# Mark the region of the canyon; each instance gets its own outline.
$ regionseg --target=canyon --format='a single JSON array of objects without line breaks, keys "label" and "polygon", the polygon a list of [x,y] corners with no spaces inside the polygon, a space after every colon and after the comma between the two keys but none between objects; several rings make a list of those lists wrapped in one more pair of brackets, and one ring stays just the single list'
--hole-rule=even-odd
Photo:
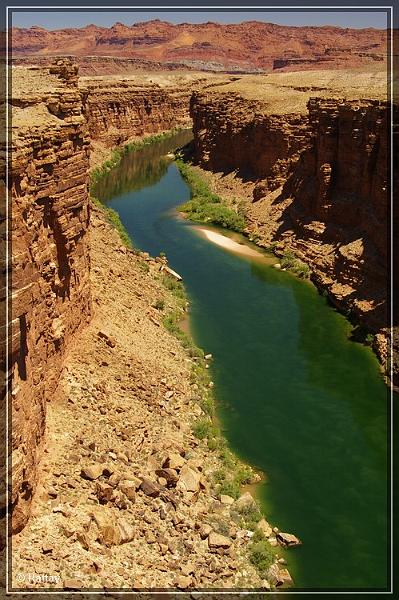
[{"label": "canyon", "polygon": [[[254,21],[250,21],[239,24],[221,24],[210,22],[199,24],[184,23],[176,25],[159,20],[130,24],[116,23],[110,28],[91,25],[81,28],[50,30],[35,26],[28,28],[12,28],[11,46],[13,58],[26,56],[37,57],[63,55],[82,57],[86,71],[109,72],[109,59],[133,59],[144,62],[148,68],[151,62],[160,64],[173,69],[177,65],[200,70],[230,70],[235,72],[304,70],[313,69],[348,68],[385,63],[388,50],[387,30],[370,29],[353,29],[328,26],[320,27],[292,27]],[[119,63],[119,69],[132,68],[126,63]],[[103,59],[102,66],[98,61]]]},{"label": "canyon", "polygon": [[[194,137],[194,162],[204,169],[218,174],[214,180],[215,190],[234,201],[235,197],[245,198],[247,233],[261,246],[272,249],[280,256],[291,251],[311,267],[313,281],[340,310],[350,315],[357,324],[374,334],[373,344],[387,375],[390,370],[391,331],[388,326],[390,315],[388,283],[390,264],[389,228],[390,224],[390,187],[387,145],[390,116],[390,105],[385,99],[382,81],[373,87],[370,81],[364,80],[362,89],[355,77],[345,89],[338,89],[336,80],[329,73],[330,81],[327,87],[318,85],[313,98],[308,95],[313,86],[306,86],[306,76],[301,76],[302,86],[289,89],[287,83],[295,84],[298,79],[295,75],[286,75],[284,104],[279,104],[275,89],[267,90],[268,77],[259,84],[252,78],[252,88],[239,82],[215,87],[208,91],[194,94],[191,100]],[[395,362],[393,369],[395,382],[399,365]],[[395,335],[394,346],[398,343]]]},{"label": "canyon", "polygon": [[[213,471],[221,466],[219,458],[192,434],[192,421],[205,413],[199,402],[209,383],[193,380],[193,360],[179,341],[161,325],[168,310],[185,316],[185,302],[170,291],[166,261],[125,247],[102,209],[94,205],[88,195],[90,139],[97,140],[102,122],[104,148],[112,148],[115,142],[107,126],[113,114],[127,139],[155,131],[152,111],[163,102],[167,121],[158,119],[159,129],[170,123],[172,114],[186,122],[188,115],[187,95],[179,108],[173,95],[152,86],[153,95],[133,90],[122,110],[117,110],[111,85],[108,103],[102,102],[103,116],[91,110],[86,86],[79,89],[76,66],[60,61],[49,69],[15,69],[10,104],[13,117],[10,190],[12,197],[12,312],[9,365],[12,427],[10,466],[12,470],[11,519],[13,573],[12,588],[43,589],[43,581],[34,573],[50,572],[49,587],[73,590],[88,586],[95,589],[153,587],[154,578],[163,588],[268,586],[248,560],[246,547],[251,539],[239,525],[240,507],[230,511],[231,499],[217,500],[209,488]],[[284,576],[284,568],[275,567],[275,582]],[[32,574],[21,585],[19,572]]]},{"label": "canyon", "polygon": [[[263,75],[235,77],[194,72],[160,71],[123,77],[78,75],[77,67],[64,59],[48,67],[13,67],[12,95],[8,100],[12,115],[11,155],[12,237],[12,318],[10,338],[10,391],[12,399],[12,527],[18,548],[41,527],[50,526],[45,561],[69,558],[55,543],[56,530],[83,549],[101,537],[101,516],[78,510],[80,501],[112,493],[104,479],[96,486],[90,477],[80,477],[80,459],[109,464],[129,481],[156,479],[154,471],[165,469],[169,452],[196,482],[192,494],[201,500],[193,511],[185,494],[175,527],[180,537],[191,531],[183,556],[198,548],[202,571],[196,580],[195,569],[180,573],[177,584],[165,574],[177,557],[165,557],[174,540],[154,540],[152,561],[158,561],[160,582],[184,589],[201,581],[221,583],[223,572],[233,587],[247,569],[247,577],[258,582],[256,573],[243,566],[243,541],[235,530],[231,544],[223,540],[212,549],[213,580],[207,581],[209,535],[199,536],[202,515],[227,509],[206,495],[206,476],[198,466],[208,460],[190,432],[189,415],[202,413],[190,395],[189,376],[185,353],[176,340],[161,330],[155,302],[160,296],[172,307],[174,301],[158,283],[160,262],[126,249],[89,197],[89,170],[108,158],[112,149],[149,134],[194,125],[194,159],[202,173],[211,173],[212,183],[229,201],[238,196],[244,201],[249,234],[263,247],[273,247],[276,254],[291,250],[311,266],[313,280],[342,311],[351,311],[355,319],[374,335],[374,348],[388,371],[390,329],[387,325],[389,252],[386,236],[390,218],[386,139],[389,125],[389,109],[385,95],[385,72],[378,68]],[[151,562],[140,554],[140,546],[154,527],[164,529],[175,500],[174,495],[159,499],[156,511],[137,483],[131,509],[133,522],[152,513],[135,542],[137,582]],[[158,32],[133,27],[103,32],[93,27],[86,28],[90,43],[108,49],[138,40],[149,48],[170,30],[157,23]],[[60,36],[57,47],[52,46],[55,32],[31,28],[31,38],[14,31],[14,51],[50,53],[73,49],[70,35],[81,41],[79,30]],[[347,34],[348,45],[365,53],[366,36],[378,56],[384,49],[381,31],[368,30],[367,36]],[[103,561],[100,566],[84,565],[98,585],[121,584],[125,573],[110,574]],[[113,425],[97,443],[97,410],[103,416],[112,411]],[[152,56],[159,61],[184,56],[174,37],[167,52]],[[31,537],[22,560],[26,572],[37,554]],[[62,478],[56,474],[52,454],[68,455]],[[123,447],[148,423],[131,458]],[[116,520],[114,536],[132,541],[127,525]],[[62,435],[75,418],[85,437]],[[155,350],[142,361],[140,339],[148,329],[147,346]],[[132,324],[137,353],[130,351],[131,340],[123,325],[126,321]],[[131,431],[120,434],[125,411],[135,424]],[[377,59],[352,52],[350,64]],[[251,62],[246,54],[232,54],[232,60],[245,66]],[[326,42],[334,44],[335,28],[322,28]],[[90,377],[82,372],[80,346],[86,348],[83,363],[89,366]],[[270,68],[274,56],[250,63]],[[123,543],[118,558],[120,569],[127,558]],[[120,303],[117,299],[120,284],[128,288]],[[50,506],[56,525],[42,512]],[[174,417],[175,410],[184,415],[180,425]],[[76,532],[65,522],[73,516]],[[345,59],[335,57],[330,64],[339,65]],[[320,35],[312,55],[318,57]],[[168,436],[159,433],[167,421]],[[87,54],[87,44],[74,49]],[[70,590],[80,585],[68,578]],[[122,31],[128,41],[117,42]],[[119,511],[112,506],[114,520]]]},{"label": "canyon", "polygon": [[[91,318],[92,308],[89,278],[90,264],[88,175],[90,163],[90,143],[96,143],[100,126],[105,134],[102,141],[105,148],[154,130],[166,129],[179,120],[176,99],[159,89],[145,90],[132,86],[119,116],[120,89],[104,91],[108,101],[93,107],[86,87],[83,91],[78,87],[77,67],[69,63],[60,61],[48,69],[16,69],[13,79],[12,96],[9,100],[13,121],[9,167],[12,173],[10,193],[13,199],[11,227],[12,239],[12,319],[10,337],[10,380],[13,412],[12,451],[13,484],[12,503],[13,510],[12,529],[18,532],[27,522],[31,500],[36,486],[36,471],[45,429],[46,403],[56,395],[66,348],[73,344],[74,336]],[[187,98],[183,95],[180,121],[185,124],[188,119]],[[154,107],[157,102],[163,104],[166,116],[162,119]],[[120,130],[116,143],[113,121]],[[95,86],[93,93],[99,98],[101,93]],[[105,111],[99,117],[98,106]],[[176,90],[177,99],[182,91]]]}]

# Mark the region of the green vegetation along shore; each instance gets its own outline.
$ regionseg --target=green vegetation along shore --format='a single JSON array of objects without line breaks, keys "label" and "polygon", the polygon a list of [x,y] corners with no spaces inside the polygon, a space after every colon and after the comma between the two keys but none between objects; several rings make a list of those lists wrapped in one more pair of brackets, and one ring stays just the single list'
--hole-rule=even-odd
[{"label": "green vegetation along shore", "polygon": [[261,576],[266,577],[267,571],[276,559],[275,552],[264,532],[265,519],[256,500],[251,497],[248,493],[241,497],[243,485],[256,483],[261,477],[249,466],[242,462],[230,449],[217,421],[213,385],[209,374],[208,363],[210,357],[205,356],[203,350],[197,347],[190,334],[182,330],[179,324],[188,304],[188,300],[183,283],[176,281],[161,273],[159,280],[177,299],[180,310],[166,314],[163,318],[164,327],[179,339],[193,362],[191,378],[197,390],[196,397],[204,415],[192,421],[192,429],[193,433],[201,443],[206,444],[210,454],[215,456],[218,467],[212,473],[211,492],[219,498],[223,496],[238,500],[240,497],[246,500],[237,503],[237,508],[231,511],[231,516],[238,526],[253,532],[252,538],[249,547],[249,559],[258,570]]},{"label": "green vegetation along shore", "polygon": [[211,192],[207,183],[199,176],[195,173],[194,169],[180,158],[177,158],[176,164],[183,178],[189,186],[191,193],[191,199],[180,206],[180,210],[186,214],[187,218],[195,222],[213,224],[238,232],[243,232],[245,225],[245,221],[243,216],[226,205],[221,197]]}]

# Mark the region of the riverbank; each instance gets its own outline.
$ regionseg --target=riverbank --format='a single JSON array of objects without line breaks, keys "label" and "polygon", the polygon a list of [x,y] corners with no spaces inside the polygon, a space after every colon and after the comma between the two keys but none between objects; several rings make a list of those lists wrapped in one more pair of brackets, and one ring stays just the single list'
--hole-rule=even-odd
[{"label": "riverbank", "polygon": [[[43,589],[43,582],[33,576],[21,586],[18,573],[48,573],[54,576],[50,587],[69,589],[135,589],[158,588],[187,589],[203,588],[250,589],[269,589],[266,572],[275,558],[264,534],[275,537],[248,493],[239,498],[241,483],[251,480],[252,473],[240,465],[227,448],[212,420],[213,404],[206,362],[187,336],[179,341],[175,334],[179,318],[185,315],[186,298],[174,281],[160,271],[165,259],[154,259],[125,247],[113,226],[108,223],[103,210],[91,206],[91,280],[94,311],[90,324],[77,338],[66,358],[57,401],[48,405],[46,444],[39,470],[39,483],[29,523],[13,540],[13,570],[15,588]],[[278,562],[268,576],[272,583],[289,583],[289,574]],[[173,327],[162,327],[169,322]]]},{"label": "riverbank", "polygon": [[[256,494],[269,521],[297,534],[304,543],[302,549],[288,551],[286,556],[297,587],[344,587],[352,584],[382,586],[384,581],[384,551],[376,552],[375,545],[384,534],[382,530],[368,532],[370,515],[377,515],[383,525],[385,516],[384,463],[386,390],[378,374],[378,365],[371,352],[348,339],[349,323],[336,311],[332,310],[312,285],[272,268],[264,261],[235,256],[198,235],[192,224],[178,217],[176,209],[189,198],[190,192],[173,162],[164,163],[165,154],[182,145],[180,137],[127,155],[121,164],[104,178],[99,189],[104,201],[118,213],[124,225],[139,247],[156,256],[166,253],[172,267],[182,276],[191,301],[190,326],[198,344],[215,357],[209,368],[217,397],[217,417],[230,446],[250,464],[267,474],[267,479],[260,482]],[[214,445],[212,421],[199,419],[195,432],[204,437],[211,432]],[[379,562],[372,574],[366,570],[369,559]],[[354,496],[361,504],[355,514],[351,508]],[[319,537],[322,531],[335,531],[336,535]],[[342,483],[331,492],[331,483],[338,480]],[[333,556],[337,567],[332,573],[330,567]],[[232,231],[228,236],[244,242]],[[342,456],[346,456],[344,473],[342,469]],[[318,473],[316,478],[309,477],[310,472]],[[316,450],[320,443],[323,447],[322,453]],[[233,497],[231,488],[224,494]],[[144,168],[147,173],[145,180],[141,174]]]},{"label": "riverbank", "polygon": [[[353,326],[353,339],[372,348],[380,362],[381,373],[387,385],[392,386],[392,382],[389,376],[391,363],[388,358],[389,350],[387,346],[387,332],[374,334],[360,323],[356,316],[336,299],[334,295],[330,295],[331,280],[321,277],[313,261],[314,257],[314,252],[307,252],[304,244],[296,243],[290,237],[285,235],[275,242],[273,233],[282,210],[287,207],[287,201],[274,210],[271,222],[267,225],[256,216],[257,207],[253,202],[254,193],[257,183],[252,181],[244,181],[236,171],[228,173],[210,171],[190,162],[187,155],[183,161],[185,173],[190,172],[191,181],[199,182],[206,189],[208,194],[219,198],[228,211],[239,212],[244,220],[244,225],[239,232],[260,248],[272,253],[280,260],[281,268],[288,270],[302,278],[310,279],[320,293],[327,296],[332,305],[345,315],[351,322]],[[201,215],[198,219],[186,212],[185,217],[198,222],[214,224],[230,229],[229,225],[214,221],[211,215]],[[185,176],[186,181],[190,184],[190,179]],[[394,392],[399,389],[394,385]],[[182,165],[178,164],[180,171]]]},{"label": "riverbank", "polygon": [[[227,507],[209,493],[210,474],[218,461],[192,433],[192,420],[204,414],[195,398],[195,385],[192,381],[192,363],[179,341],[162,327],[163,314],[181,310],[175,296],[159,282],[161,262],[134,254],[122,246],[116,232],[105,221],[101,212],[93,207],[91,237],[92,282],[94,313],[92,321],[79,337],[67,357],[60,385],[62,400],[48,406],[46,447],[41,467],[41,484],[35,497],[30,522],[13,540],[14,585],[19,588],[18,573],[49,573],[59,578],[63,588],[135,588],[173,588],[182,589],[200,587],[266,587],[245,556],[249,538],[244,530],[232,524]],[[39,583],[31,586],[37,590],[44,587]]]}]

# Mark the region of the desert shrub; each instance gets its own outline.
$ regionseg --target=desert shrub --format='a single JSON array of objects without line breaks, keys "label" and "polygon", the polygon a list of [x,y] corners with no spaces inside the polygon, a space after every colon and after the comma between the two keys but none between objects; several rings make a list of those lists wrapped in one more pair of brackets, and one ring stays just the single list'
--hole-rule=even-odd
[{"label": "desert shrub", "polygon": [[286,251],[283,255],[281,259],[281,267],[286,269],[294,273],[298,276],[302,278],[309,278],[311,272],[310,267],[299,259],[290,251]]},{"label": "desert shrub", "polygon": [[193,425],[192,430],[194,435],[199,439],[203,439],[212,436],[214,433],[213,425],[211,421],[207,418],[199,418]]},{"label": "desert shrub", "polygon": [[274,562],[274,554],[272,548],[269,543],[265,540],[261,540],[252,544],[250,548],[250,559],[252,563],[261,573],[265,573]]},{"label": "desert shrub", "polygon": [[246,528],[251,530],[255,530],[258,522],[262,519],[262,515],[260,510],[256,503],[242,507],[238,510],[241,520],[241,525]]},{"label": "desert shrub", "polygon": [[158,299],[154,304],[154,308],[156,308],[158,310],[163,310],[165,306],[165,301],[162,299]]}]

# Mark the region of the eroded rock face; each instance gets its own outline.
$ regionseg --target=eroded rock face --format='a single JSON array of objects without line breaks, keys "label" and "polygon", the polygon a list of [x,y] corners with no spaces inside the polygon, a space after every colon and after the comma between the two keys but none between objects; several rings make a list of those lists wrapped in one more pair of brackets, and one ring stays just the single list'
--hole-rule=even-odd
[{"label": "eroded rock face", "polygon": [[276,241],[278,251],[292,250],[311,267],[313,279],[318,286],[328,291],[330,298],[345,312],[350,311],[362,325],[376,334],[374,344],[383,364],[387,367],[390,335],[387,278],[389,267],[389,250],[390,196],[388,168],[389,130],[389,106],[382,100],[367,100],[309,99],[307,114],[284,114],[276,116],[265,113],[256,101],[229,93],[199,93],[193,95],[191,104],[196,158],[202,167],[216,171],[236,171],[239,176],[254,182],[253,203],[248,209],[248,231],[257,234],[264,246]]},{"label": "eroded rock face", "polygon": [[12,398],[12,503],[13,507],[12,528],[16,532],[24,526],[29,514],[30,501],[35,489],[37,476],[36,471],[45,426],[46,402],[53,399],[62,369],[64,353],[74,334],[89,319],[91,308],[89,273],[90,262],[88,237],[89,217],[87,182],[89,158],[87,126],[83,115],[81,97],[77,87],[76,69],[71,66],[59,64],[52,73],[27,69],[23,77],[14,79],[11,102],[13,119],[11,158],[12,236],[12,333],[10,355]]},{"label": "eroded rock face", "polygon": [[122,144],[131,138],[156,133],[178,127],[189,127],[191,123],[188,111],[189,99],[191,91],[189,86],[163,88],[153,85],[139,85],[131,81],[101,81],[87,79],[81,86],[82,93],[84,100],[84,112],[87,119],[91,140],[100,142],[108,148],[117,146]]},{"label": "eroded rock face", "polygon": [[193,119],[194,142],[196,156],[202,166],[215,171],[231,171],[238,170],[243,177],[249,176],[261,179],[263,188],[256,200],[285,183],[290,166],[297,161],[309,135],[309,121],[300,114],[270,115],[261,112],[258,101],[242,98],[238,93],[205,93],[199,92],[192,95],[190,106],[190,112]]},{"label": "eroded rock face", "polygon": [[389,112],[386,104],[378,101],[349,101],[340,103],[326,100],[311,100],[309,104],[309,116],[311,124],[311,135],[306,149],[283,189],[283,196],[294,198],[287,212],[297,236],[311,244],[312,238],[334,246],[332,260],[324,256],[315,261],[315,277],[331,291],[339,305],[350,308],[371,329],[376,332],[387,325],[387,295],[389,200],[388,161],[388,126]]}]

